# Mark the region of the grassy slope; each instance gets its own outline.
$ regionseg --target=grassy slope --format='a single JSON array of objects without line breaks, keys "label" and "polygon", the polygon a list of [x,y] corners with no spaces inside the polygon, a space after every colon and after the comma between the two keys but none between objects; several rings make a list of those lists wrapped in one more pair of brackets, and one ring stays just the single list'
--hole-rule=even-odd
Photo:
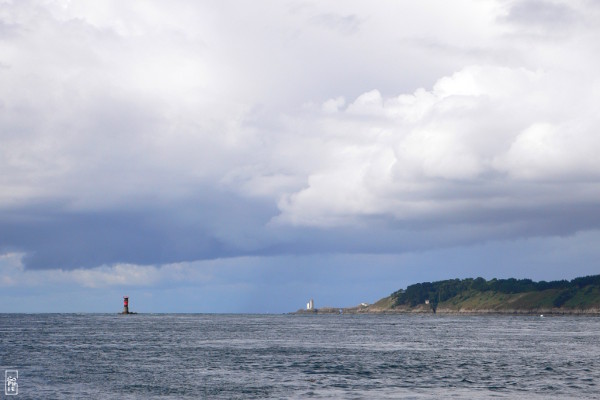
[{"label": "grassy slope", "polygon": [[600,308],[600,287],[596,286],[587,286],[578,291],[575,296],[566,302],[564,306],[570,308],[587,308],[591,307]]},{"label": "grassy slope", "polygon": [[465,310],[477,310],[481,309],[492,310],[499,310],[518,309],[529,310],[549,308],[553,307],[553,301],[559,291],[554,289],[537,292],[529,292],[514,294],[508,294],[488,291],[484,292],[471,291],[463,293],[438,305],[438,309]]},{"label": "grassy slope", "polygon": [[[541,310],[549,310],[569,312],[570,311],[600,309],[600,286],[587,286],[578,290],[572,298],[567,301],[560,307],[553,307],[554,300],[565,290],[559,289],[552,289],[513,294],[509,294],[490,291],[483,292],[472,290],[463,292],[456,296],[438,305],[438,312],[481,311],[490,311],[507,312],[516,310],[533,312]],[[387,310],[426,311],[422,304],[412,308],[404,306],[395,307],[393,298],[389,296],[378,301],[368,308],[381,311]]]}]

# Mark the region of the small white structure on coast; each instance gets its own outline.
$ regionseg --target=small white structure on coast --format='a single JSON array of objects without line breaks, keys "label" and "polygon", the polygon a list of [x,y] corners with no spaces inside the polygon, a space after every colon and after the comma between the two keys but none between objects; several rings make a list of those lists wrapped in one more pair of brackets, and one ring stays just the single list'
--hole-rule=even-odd
[{"label": "small white structure on coast", "polygon": [[314,308],[314,300],[311,298],[307,304],[306,307],[307,310],[313,310]]},{"label": "small white structure on coast", "polygon": [[429,300],[425,300],[425,304],[429,305],[428,304],[431,302]]}]

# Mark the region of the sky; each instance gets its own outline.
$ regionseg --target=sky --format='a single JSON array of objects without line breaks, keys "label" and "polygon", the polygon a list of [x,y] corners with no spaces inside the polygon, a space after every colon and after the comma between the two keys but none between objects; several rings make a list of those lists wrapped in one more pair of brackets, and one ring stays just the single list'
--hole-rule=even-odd
[{"label": "sky", "polygon": [[318,1],[143,0],[136,1],[0,0],[0,312],[119,312],[123,295],[130,295],[131,310],[143,312],[285,313],[301,308],[313,297],[316,307],[368,304],[412,283],[464,277],[566,279],[600,273],[600,112],[600,3],[594,0]]}]

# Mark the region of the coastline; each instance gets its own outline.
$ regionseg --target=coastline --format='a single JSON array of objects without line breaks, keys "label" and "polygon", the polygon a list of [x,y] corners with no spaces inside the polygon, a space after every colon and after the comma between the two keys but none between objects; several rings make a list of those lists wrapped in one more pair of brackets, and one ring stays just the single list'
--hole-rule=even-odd
[{"label": "coastline", "polygon": [[512,315],[535,316],[541,315],[548,316],[559,316],[563,315],[572,316],[600,316],[600,308],[580,309],[565,309],[559,308],[547,309],[543,308],[537,309],[458,309],[439,308],[434,312],[431,308],[427,308],[418,306],[413,308],[392,308],[388,309],[373,307],[359,307],[346,308],[324,307],[318,309],[308,310],[302,309],[289,313],[293,315],[342,315],[347,314],[351,315],[370,314],[379,314],[383,315],[402,314],[441,315]]},{"label": "coastline", "polygon": [[357,306],[341,308],[335,307],[326,307],[315,309],[298,310],[292,314],[431,314],[457,315],[573,315],[600,316],[600,275],[574,278],[570,281],[533,282],[529,279],[494,279],[487,281],[482,278],[471,278],[419,283],[411,285],[377,301],[373,304],[363,303]]}]

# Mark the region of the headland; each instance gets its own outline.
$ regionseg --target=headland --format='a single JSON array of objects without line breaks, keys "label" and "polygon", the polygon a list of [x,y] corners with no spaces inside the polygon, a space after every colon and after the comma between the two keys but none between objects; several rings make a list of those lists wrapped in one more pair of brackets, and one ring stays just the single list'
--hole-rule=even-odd
[{"label": "headland", "polygon": [[535,282],[529,279],[497,279],[487,280],[480,278],[457,279],[418,283],[399,290],[372,304],[363,303],[354,307],[326,307],[307,310],[298,310],[293,314],[384,314],[407,313],[432,314],[461,314],[466,315],[481,314],[546,315],[600,315],[600,274],[567,280]]}]

